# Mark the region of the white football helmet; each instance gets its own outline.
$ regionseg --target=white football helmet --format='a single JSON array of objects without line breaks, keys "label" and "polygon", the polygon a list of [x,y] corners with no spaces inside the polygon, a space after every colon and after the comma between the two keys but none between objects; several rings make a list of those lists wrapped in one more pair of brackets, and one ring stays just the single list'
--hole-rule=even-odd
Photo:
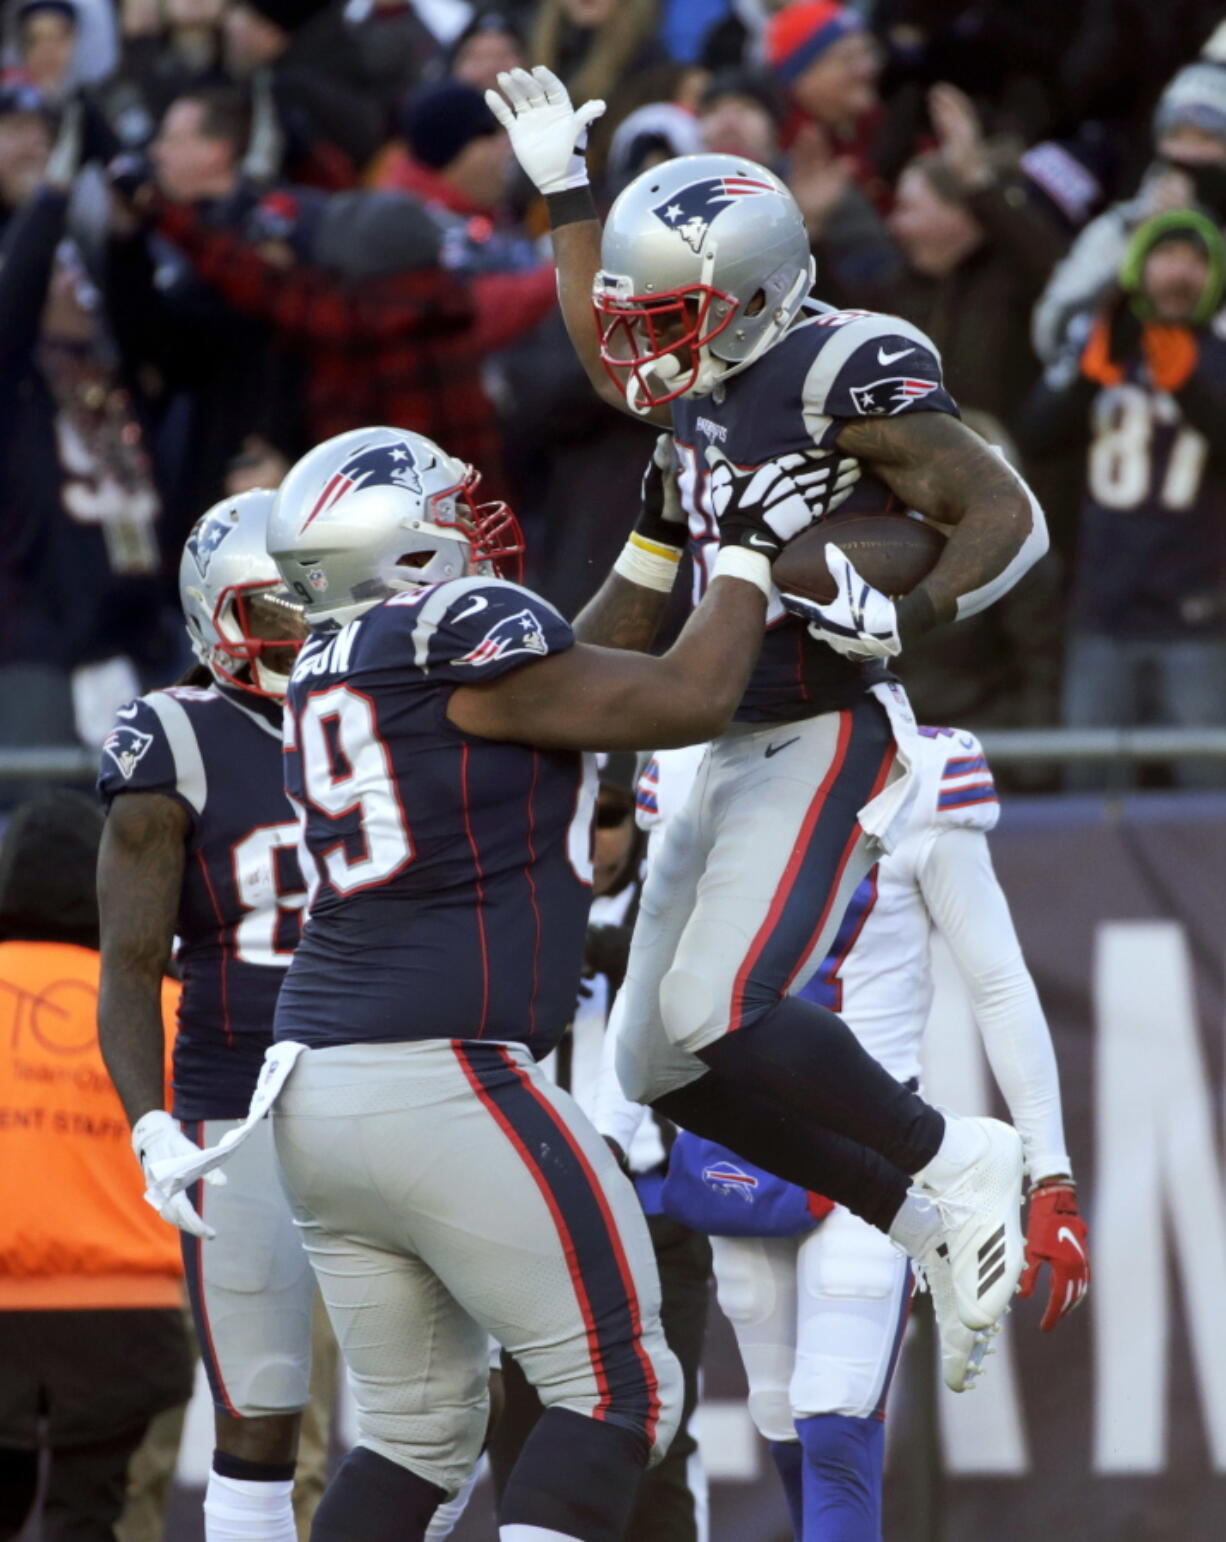
[{"label": "white football helmet", "polygon": [[683,397],[708,396],[718,382],[746,368],[783,337],[813,285],[815,270],[804,220],[791,192],[775,174],[754,162],[718,153],[679,157],[644,171],[617,197],[606,220],[593,295],[605,368],[637,412]]},{"label": "white football helmet", "polygon": [[269,521],[268,548],[287,584],[303,603],[310,624],[344,624],[390,595],[476,572],[519,579],[524,541],[517,522],[504,503],[474,504],[473,497],[481,479],[474,469],[417,432],[376,426],[340,434],[313,449],[292,468],[281,487]]},{"label": "white football helmet", "polygon": [[276,494],[271,490],[256,489],[216,503],[196,522],[185,545],[179,569],[179,595],[194,654],[219,683],[273,699],[283,699],[294,657],[304,637],[303,609],[285,585],[266,547],[268,519]]}]

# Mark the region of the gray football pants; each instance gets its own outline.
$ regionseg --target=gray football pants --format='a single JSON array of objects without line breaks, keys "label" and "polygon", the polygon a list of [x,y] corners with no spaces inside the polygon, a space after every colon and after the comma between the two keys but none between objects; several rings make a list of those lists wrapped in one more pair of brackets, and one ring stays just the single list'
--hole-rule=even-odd
[{"label": "gray football pants", "polygon": [[868,696],[856,708],[787,724],[735,725],[710,746],[685,806],[670,820],[651,862],[632,942],[627,973],[615,1010],[620,1015],[617,1072],[626,1096],[645,1103],[690,1084],[708,1069],[696,1054],[731,1030],[746,1026],[778,1000],[803,988],[830,949],[849,899],[882,851],[859,827],[857,815],[898,773],[891,723],[878,703]]},{"label": "gray football pants", "polygon": [[273,1111],[277,1152],[310,1259],[353,1382],[361,1444],[454,1495],[479,1454],[487,1422],[488,1337],[493,1336],[518,1361],[546,1407],[559,1407],[635,1431],[658,1460],[675,1432],[681,1401],[681,1374],[661,1331],[659,1285],[650,1238],[633,1189],[575,1102],[546,1079],[522,1046],[432,1039],[398,1044],[362,1044],[309,1051],[300,1057]]}]

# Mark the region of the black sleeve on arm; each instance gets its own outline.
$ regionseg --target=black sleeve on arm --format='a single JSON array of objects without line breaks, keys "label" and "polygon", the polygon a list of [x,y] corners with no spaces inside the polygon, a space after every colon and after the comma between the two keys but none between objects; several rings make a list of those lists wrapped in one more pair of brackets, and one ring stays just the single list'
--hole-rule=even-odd
[{"label": "black sleeve on arm", "polygon": [[1015,423],[1015,437],[1021,451],[1030,458],[1069,450],[1087,443],[1090,437],[1090,416],[1094,401],[1101,387],[1081,374],[1074,361],[1056,363],[1033,388],[1018,413]]},{"label": "black sleeve on arm", "polygon": [[1188,424],[1203,434],[1208,440],[1211,454],[1219,455],[1226,454],[1226,448],[1223,444],[1223,428],[1226,423],[1226,342],[1212,334],[1201,334],[1198,361],[1187,383],[1172,394]]},{"label": "black sleeve on arm", "polygon": [[44,187],[14,217],[7,230],[0,253],[0,370],[22,369],[37,341],[56,248],[63,234],[68,204],[67,195]]}]

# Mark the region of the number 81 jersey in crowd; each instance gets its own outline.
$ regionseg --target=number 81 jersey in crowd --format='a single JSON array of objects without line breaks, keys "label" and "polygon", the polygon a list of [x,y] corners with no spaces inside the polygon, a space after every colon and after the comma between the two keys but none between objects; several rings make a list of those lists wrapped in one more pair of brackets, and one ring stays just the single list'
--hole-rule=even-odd
[{"label": "number 81 jersey in crowd", "polygon": [[286,787],[302,816],[304,866],[311,889],[309,919],[277,1005],[276,1035],[319,1047],[344,1043],[445,1038],[524,1041],[539,1058],[551,1050],[574,1012],[590,896],[590,849],[594,780],[591,758],[465,735],[447,719],[448,700],[458,686],[481,684],[569,649],[575,640],[569,624],[545,601],[513,583],[476,575],[397,594],[333,632],[315,631],[304,645],[292,674],[285,712]]},{"label": "number 81 jersey in crowd", "polygon": [[131,793],[162,793],[184,807],[191,821],[176,927],[183,988],[174,1056],[174,1114],[185,1121],[244,1116],[272,1033],[276,996],[299,938],[306,895],[298,861],[298,823],[283,790],[280,705],[220,687],[182,687],[153,692],[121,709],[103,748],[98,788],[106,802]]}]

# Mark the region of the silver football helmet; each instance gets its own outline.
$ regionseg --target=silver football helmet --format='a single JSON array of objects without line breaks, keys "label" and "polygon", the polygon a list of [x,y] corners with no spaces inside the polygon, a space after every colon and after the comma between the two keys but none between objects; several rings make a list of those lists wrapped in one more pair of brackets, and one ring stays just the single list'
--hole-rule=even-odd
[{"label": "silver football helmet", "polygon": [[346,431],[314,448],[292,468],[279,491],[269,520],[268,548],[287,584],[303,603],[311,625],[345,623],[395,593],[482,571],[518,579],[524,542],[517,522],[504,503],[475,504],[473,498],[481,477],[471,468],[419,433],[385,426]]},{"label": "silver football helmet", "polygon": [[747,367],[783,337],[812,286],[816,274],[803,217],[789,190],[776,175],[754,162],[720,153],[679,157],[642,172],[616,199],[606,220],[593,297],[600,329],[602,362],[635,411],[644,412],[676,398],[707,396],[719,381]]},{"label": "silver football helmet", "polygon": [[266,539],[269,515],[276,495],[272,490],[257,489],[217,502],[196,522],[185,545],[179,569],[179,594],[187,628],[195,656],[220,683],[273,699],[283,699],[295,655],[305,635],[303,608],[288,590],[267,550]]}]

